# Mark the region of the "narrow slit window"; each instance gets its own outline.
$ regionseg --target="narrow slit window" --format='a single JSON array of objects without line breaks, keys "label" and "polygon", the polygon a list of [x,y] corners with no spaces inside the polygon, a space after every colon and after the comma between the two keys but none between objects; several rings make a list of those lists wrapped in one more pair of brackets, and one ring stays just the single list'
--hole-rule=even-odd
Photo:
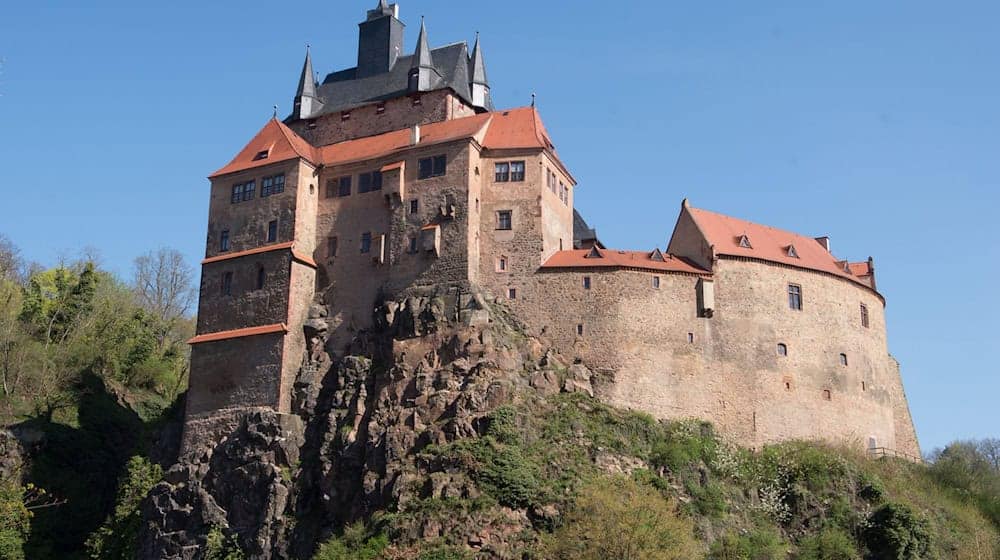
[{"label": "narrow slit window", "polygon": [[584,325],[582,324],[578,324],[577,327],[577,335],[582,336],[584,333]]},{"label": "narrow slit window", "polygon": [[688,343],[694,343],[694,338],[695,340],[694,333],[692,332],[688,332],[687,335],[687,339]]},{"label": "narrow slit window", "polygon": [[843,367],[848,365],[848,358],[846,354],[842,352],[839,356],[840,363]]},{"label": "narrow slit window", "polygon": [[273,220],[268,223],[267,232],[267,242],[270,243],[277,241],[278,231],[278,220]]},{"label": "narrow slit window", "polygon": [[506,272],[508,269],[508,261],[506,257],[499,257],[497,261],[497,272]]},{"label": "narrow slit window", "polygon": [[653,276],[652,279],[652,286],[655,290],[660,288],[660,277],[658,276]]},{"label": "narrow slit window", "polygon": [[371,249],[372,239],[372,234],[369,232],[363,232],[361,239],[361,245],[360,249],[361,253],[369,253]]},{"label": "narrow slit window", "polygon": [[409,213],[412,214],[417,214],[419,210],[419,200],[417,199],[412,199],[411,201],[410,199]]},{"label": "narrow slit window", "polygon": [[221,294],[224,296],[228,296],[232,295],[233,273],[230,271],[228,271],[223,273],[221,285]]},{"label": "narrow slit window", "polygon": [[860,304],[861,325],[865,328],[870,328],[869,312],[867,306],[864,304]]},{"label": "narrow slit window", "polygon": [[266,269],[262,266],[258,268],[257,278],[257,282],[256,286],[257,290],[261,290],[265,287],[266,277]]},{"label": "narrow slit window", "polygon": [[327,241],[327,256],[331,258],[337,256],[338,246],[338,237],[329,237]]},{"label": "narrow slit window", "polygon": [[783,343],[778,343],[777,346],[777,352],[779,356],[787,356],[788,352],[787,345]]},{"label": "narrow slit window", "polygon": [[229,251],[230,247],[230,235],[229,230],[223,230],[220,235],[219,250],[222,252]]},{"label": "narrow slit window", "polygon": [[583,276],[583,287],[586,291],[591,289],[591,277],[587,276]]}]

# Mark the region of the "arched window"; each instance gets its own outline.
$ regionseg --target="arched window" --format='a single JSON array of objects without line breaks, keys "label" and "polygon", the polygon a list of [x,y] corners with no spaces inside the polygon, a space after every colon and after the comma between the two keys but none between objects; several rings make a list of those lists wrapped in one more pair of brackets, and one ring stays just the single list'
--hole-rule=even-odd
[{"label": "arched window", "polygon": [[847,366],[848,364],[848,358],[846,354],[842,352],[839,356],[841,366]]},{"label": "arched window", "polygon": [[832,400],[832,395],[831,390],[827,389],[823,389],[823,396],[824,400],[828,400],[826,401]]},{"label": "arched window", "polygon": [[783,343],[778,343],[777,346],[777,351],[778,355],[783,356],[787,356],[788,352],[787,345]]}]

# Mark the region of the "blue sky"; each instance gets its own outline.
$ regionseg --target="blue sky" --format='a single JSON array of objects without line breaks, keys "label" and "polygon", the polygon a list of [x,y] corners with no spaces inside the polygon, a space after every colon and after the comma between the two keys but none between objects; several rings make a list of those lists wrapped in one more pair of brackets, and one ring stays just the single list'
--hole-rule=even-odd
[{"label": "blue sky", "polygon": [[[1000,3],[984,1],[832,2],[765,1],[566,3],[519,0],[470,3],[402,1],[410,51],[423,14],[434,46],[482,36],[495,102],[504,107],[527,105],[533,91],[559,153],[580,182],[576,204],[609,245],[625,248],[664,247],[683,197],[698,206],[810,235],[830,235],[835,254],[857,261],[874,255],[880,290],[887,295],[890,351],[900,360],[920,440],[926,451],[956,438],[1000,436],[1000,378],[994,351],[1000,346],[997,213],[1000,208],[1000,32]],[[208,201],[206,175],[228,161],[270,117],[274,103],[288,114],[306,43],[312,43],[316,70],[323,73],[355,64],[357,24],[375,0],[280,5],[272,2],[179,2],[168,3],[106,2],[11,2],[0,13],[0,194],[0,229],[31,259],[48,264],[87,245],[98,248],[107,267],[127,274],[133,257],[158,245],[180,248],[194,264],[202,257]]]}]

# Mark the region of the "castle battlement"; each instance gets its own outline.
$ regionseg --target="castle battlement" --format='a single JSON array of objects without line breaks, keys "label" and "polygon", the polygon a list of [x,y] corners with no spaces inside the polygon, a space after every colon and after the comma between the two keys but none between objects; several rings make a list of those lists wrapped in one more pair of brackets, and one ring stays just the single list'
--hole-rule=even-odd
[{"label": "castle battlement", "polygon": [[[551,344],[567,361],[580,361],[599,373],[598,396],[614,404],[644,410],[661,418],[704,417],[747,446],[794,438],[848,441],[864,447],[886,447],[920,455],[898,368],[887,350],[883,295],[877,291],[873,259],[852,263],[833,256],[828,238],[811,238],[693,207],[685,200],[666,248],[625,251],[606,248],[574,207],[577,185],[534,107],[494,110],[482,47],[457,43],[433,50],[423,22],[415,54],[401,56],[403,29],[397,6],[380,3],[360,26],[358,66],[313,81],[312,55],[307,52],[291,116],[270,120],[232,161],[211,175],[209,221],[187,410],[189,427],[232,412],[256,409],[290,412],[293,380],[306,361],[305,325],[322,320],[328,354],[341,355],[358,332],[371,327],[378,302],[432,287],[472,288],[493,294],[515,314],[531,334]],[[309,310],[317,302],[330,311],[324,317],[310,317]]]}]

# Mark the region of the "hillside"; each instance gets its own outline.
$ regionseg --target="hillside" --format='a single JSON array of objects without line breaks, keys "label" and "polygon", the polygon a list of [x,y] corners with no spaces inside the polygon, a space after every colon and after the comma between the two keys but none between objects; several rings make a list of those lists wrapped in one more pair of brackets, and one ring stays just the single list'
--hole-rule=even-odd
[{"label": "hillside", "polygon": [[[152,318],[100,311],[119,308],[94,302],[130,302],[122,285],[83,265],[60,275],[62,312],[39,306],[53,324],[68,325],[62,342],[79,340],[72,356],[88,356],[88,362],[64,360],[61,390],[54,394],[27,384],[17,400],[6,399],[10,429],[1,439],[0,558],[412,559],[439,560],[470,558],[721,559],[1000,558],[1000,474],[986,453],[957,443],[925,466],[892,459],[872,460],[850,450],[797,441],[753,451],[736,447],[701,421],[659,422],[649,416],[606,406],[592,396],[597,378],[582,364],[566,363],[543,342],[526,336],[504,306],[483,295],[436,289],[379,307],[375,329],[359,333],[346,357],[335,359],[327,354],[322,321],[311,322],[309,358],[295,385],[295,415],[252,413],[227,437],[175,463],[182,397],[171,406],[172,380],[183,373],[162,364],[177,351],[142,341],[172,341]],[[131,333],[94,352],[83,352],[97,327]],[[33,274],[4,284],[20,303],[31,291]],[[8,324],[31,325],[31,316],[19,308]],[[39,332],[24,331],[22,345],[45,340]],[[153,376],[138,375],[151,363],[161,364]],[[311,315],[320,320],[330,310],[315,305]]]}]

